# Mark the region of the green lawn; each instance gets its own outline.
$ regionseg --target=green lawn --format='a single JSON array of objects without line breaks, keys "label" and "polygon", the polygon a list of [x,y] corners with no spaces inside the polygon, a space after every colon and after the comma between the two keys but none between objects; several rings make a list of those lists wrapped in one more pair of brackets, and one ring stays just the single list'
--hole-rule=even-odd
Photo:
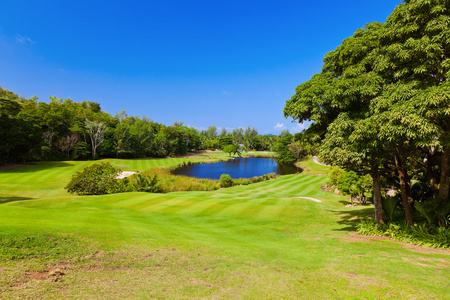
[{"label": "green lawn", "polygon": [[[327,182],[327,176],[291,175],[260,183],[209,192],[180,192],[164,194],[129,193],[100,196],[71,196],[63,189],[73,173],[94,162],[52,162],[0,171],[0,298],[118,298],[122,299],[137,298],[167,299],[200,297],[210,299],[224,299],[367,298],[411,298],[448,299],[450,294],[450,251],[408,245],[385,239],[360,236],[354,233],[358,217],[373,214],[373,207],[345,208],[346,198],[321,191],[319,186]],[[179,164],[187,158],[172,159],[112,160],[113,164],[128,170],[144,170],[158,166]],[[298,197],[312,197],[324,201],[320,203]]]},{"label": "green lawn", "polygon": [[328,175],[330,168],[331,167],[315,164],[311,156],[308,156],[305,160],[299,163],[299,166],[304,170],[303,172],[304,174],[315,175]]}]

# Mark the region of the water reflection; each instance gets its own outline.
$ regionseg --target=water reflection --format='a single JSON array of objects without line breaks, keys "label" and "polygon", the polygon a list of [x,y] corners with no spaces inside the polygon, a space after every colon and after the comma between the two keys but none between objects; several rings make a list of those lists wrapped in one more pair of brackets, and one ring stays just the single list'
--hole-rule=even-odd
[{"label": "water reflection", "polygon": [[261,176],[265,174],[274,173],[281,175],[292,174],[296,173],[299,171],[297,167],[289,165],[279,165],[276,161],[276,159],[270,158],[253,158],[238,158],[231,160],[216,163],[198,164],[188,166],[176,169],[171,173],[178,175],[183,175],[193,177],[211,179],[219,179],[222,174],[229,174],[233,179],[242,178],[251,178],[257,176]]}]

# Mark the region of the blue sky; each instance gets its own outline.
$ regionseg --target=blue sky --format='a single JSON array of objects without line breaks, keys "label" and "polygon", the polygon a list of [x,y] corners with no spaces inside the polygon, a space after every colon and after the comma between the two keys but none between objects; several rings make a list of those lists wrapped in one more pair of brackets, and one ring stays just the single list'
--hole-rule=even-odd
[{"label": "blue sky", "polygon": [[368,1],[263,1],[213,1],[170,1],[109,1],[65,0],[43,1],[1,0],[0,8],[0,86],[27,98],[36,95],[40,101],[48,101],[49,96],[80,101],[88,100],[100,103],[103,110],[113,115],[124,109],[132,116],[145,115],[155,121],[168,125],[176,121],[202,129],[212,125],[229,128],[253,126],[262,134],[278,134],[282,128],[293,132],[300,131],[305,125],[292,123],[283,117],[284,103],[293,95],[295,87],[320,72],[324,55],[338,46],[343,40],[365,24],[376,21],[383,22],[401,1],[388,0]]}]

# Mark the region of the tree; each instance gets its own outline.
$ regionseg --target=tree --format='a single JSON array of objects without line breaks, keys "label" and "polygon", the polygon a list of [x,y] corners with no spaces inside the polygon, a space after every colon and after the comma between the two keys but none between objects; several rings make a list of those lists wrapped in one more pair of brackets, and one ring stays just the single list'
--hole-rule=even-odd
[{"label": "tree", "polygon": [[216,138],[217,134],[217,127],[213,125],[211,125],[211,127],[210,125],[206,131],[206,136],[211,139],[212,139]]},{"label": "tree", "polygon": [[228,145],[223,148],[223,150],[224,152],[229,153],[229,154],[231,158],[231,154],[241,156],[239,149],[239,146],[235,145]]},{"label": "tree", "polygon": [[222,127],[221,130],[219,137],[223,137],[227,136],[228,132],[227,134],[227,129],[224,127]]},{"label": "tree", "polygon": [[[314,120],[313,124],[308,131],[319,136],[322,141],[321,154],[324,158],[346,167],[365,170],[372,175],[377,220],[381,222],[381,210],[380,175],[386,168],[397,171],[398,180],[395,184],[400,188],[408,225],[413,225],[411,203],[410,179],[417,174],[417,166],[422,165],[435,196],[438,189],[444,205],[448,202],[450,167],[450,133],[449,88],[447,80],[450,68],[449,57],[450,18],[447,0],[411,0],[397,7],[385,24],[371,23],[366,28],[357,30],[353,36],[347,39],[335,50],[326,55],[322,73],[313,76],[311,80],[297,87],[295,95],[286,102],[285,115],[299,121]],[[437,151],[441,157],[440,174],[436,177],[434,163]],[[440,178],[439,186],[436,178]]]},{"label": "tree", "polygon": [[[377,62],[377,68],[380,73],[391,82],[407,86],[414,95],[410,98],[411,108],[417,117],[426,120],[429,126],[436,126],[440,132],[431,138],[438,144],[437,149],[441,156],[440,169],[439,195],[443,200],[444,206],[448,203],[450,183],[450,113],[449,109],[450,105],[449,85],[448,81],[450,68],[450,17],[449,2],[445,0],[435,0],[431,1],[419,0],[411,0],[397,7],[387,20],[382,38],[382,48],[380,52],[381,56]],[[415,123],[404,124],[405,130],[411,130],[410,126]],[[428,157],[435,155],[429,151],[432,147],[426,147]],[[437,184],[432,182],[434,178],[429,178],[432,186],[436,188]],[[428,146],[433,143],[427,138]]]},{"label": "tree", "polygon": [[233,129],[233,130],[231,134],[233,141],[234,144],[241,144],[243,141],[244,133],[244,129],[241,127]]},{"label": "tree", "polygon": [[[12,99],[0,97],[0,115],[6,115],[10,117],[15,117],[21,110],[22,109],[21,104],[14,99]],[[13,97],[17,98],[16,94]]]},{"label": "tree", "polygon": [[59,142],[59,148],[64,151],[67,151],[67,157],[69,160],[70,155],[70,151],[74,149],[76,144],[79,140],[79,138],[77,134],[73,133],[70,135],[65,137],[65,139],[61,139]]},{"label": "tree", "polygon": [[278,154],[277,161],[282,164],[292,164],[296,162],[297,161],[297,157],[289,150],[289,146],[292,142],[292,140],[293,136],[287,130],[281,132],[278,142],[275,145],[274,149]]},{"label": "tree", "polygon": [[222,150],[225,146],[229,145],[233,145],[233,139],[231,135],[232,134],[228,134],[228,135],[219,138],[219,145]]},{"label": "tree", "polygon": [[297,162],[298,162],[303,155],[304,150],[304,146],[303,146],[298,142],[293,141],[288,145],[288,149],[295,157]]},{"label": "tree", "polygon": [[116,191],[117,181],[116,176],[120,170],[114,167],[109,163],[104,162],[99,164],[94,164],[73,175],[71,180],[65,188],[70,193],[75,193],[79,195],[100,195],[110,193]]},{"label": "tree", "polygon": [[86,123],[86,128],[91,141],[92,151],[92,158],[96,158],[96,152],[97,148],[101,145],[104,139],[104,135],[107,128],[105,124],[102,122],[98,122],[90,121],[86,118],[85,125]]}]

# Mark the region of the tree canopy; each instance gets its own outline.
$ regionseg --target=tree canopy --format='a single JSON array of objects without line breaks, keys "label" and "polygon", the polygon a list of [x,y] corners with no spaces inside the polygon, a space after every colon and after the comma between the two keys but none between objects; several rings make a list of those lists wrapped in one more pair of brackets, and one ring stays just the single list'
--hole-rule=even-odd
[{"label": "tree canopy", "polygon": [[[371,23],[358,30],[333,51],[325,56],[322,72],[313,76],[310,80],[298,86],[295,95],[285,102],[284,115],[299,122],[313,121],[313,125],[307,130],[309,135],[316,135],[321,140],[320,155],[326,162],[371,175],[373,180],[376,220],[382,222],[382,183],[396,186],[401,192],[403,206],[408,224],[413,225],[412,210],[415,201],[424,201],[430,198],[437,199],[443,207],[448,204],[450,165],[450,88],[448,80],[450,61],[450,0],[410,0],[397,7],[384,24]],[[413,199],[411,192],[411,179],[425,181],[428,188],[419,199]]]}]

